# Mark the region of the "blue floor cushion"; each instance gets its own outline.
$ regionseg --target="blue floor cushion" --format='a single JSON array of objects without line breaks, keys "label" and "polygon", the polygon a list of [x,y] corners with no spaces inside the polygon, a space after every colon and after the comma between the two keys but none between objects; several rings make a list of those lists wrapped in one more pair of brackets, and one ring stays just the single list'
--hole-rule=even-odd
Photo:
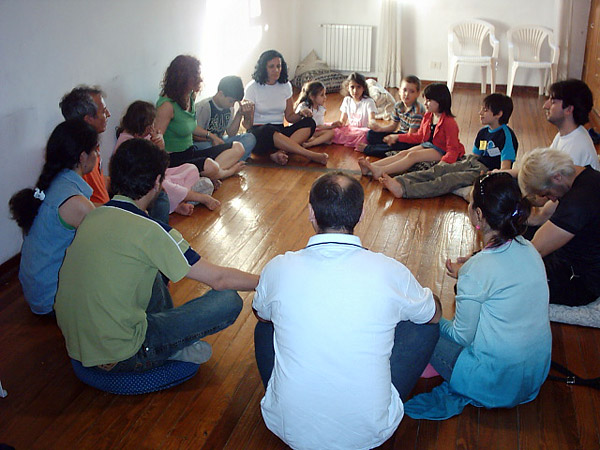
[{"label": "blue floor cushion", "polygon": [[108,372],[104,373],[92,368],[86,368],[78,361],[70,359],[76,376],[84,383],[103,391],[121,395],[132,395],[143,394],[169,388],[182,383],[194,376],[197,372],[200,366],[194,363],[177,361],[168,361],[163,365],[144,372],[118,372],[114,373]]}]

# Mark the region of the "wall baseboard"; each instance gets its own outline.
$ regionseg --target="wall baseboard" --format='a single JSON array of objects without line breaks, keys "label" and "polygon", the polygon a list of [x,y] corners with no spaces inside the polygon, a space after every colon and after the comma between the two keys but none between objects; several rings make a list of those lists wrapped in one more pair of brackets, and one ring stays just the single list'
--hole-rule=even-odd
[{"label": "wall baseboard", "polygon": [[21,256],[20,252],[18,254],[9,259],[0,265],[0,285],[5,283],[11,278],[17,275],[19,268]]}]

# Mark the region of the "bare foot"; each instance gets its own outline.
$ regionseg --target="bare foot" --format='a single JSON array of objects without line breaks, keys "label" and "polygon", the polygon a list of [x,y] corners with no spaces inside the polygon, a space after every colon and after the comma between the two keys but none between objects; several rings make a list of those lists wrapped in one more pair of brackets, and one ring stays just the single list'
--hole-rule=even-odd
[{"label": "bare foot", "polygon": [[288,154],[281,150],[277,151],[277,152],[270,154],[270,159],[274,162],[279,165],[286,165],[288,161]]},{"label": "bare foot", "polygon": [[362,153],[367,145],[368,144],[360,143],[362,144],[358,144],[354,149],[354,151],[360,152]]},{"label": "bare foot", "polygon": [[397,198],[402,198],[404,194],[404,190],[402,184],[387,174],[384,173],[379,179],[379,182],[387,189]]},{"label": "bare foot", "polygon": [[210,210],[212,211],[219,207],[221,204],[221,202],[213,197],[209,195],[205,194],[203,194],[203,198],[199,200],[199,203],[203,204],[205,206]]},{"label": "bare foot", "polygon": [[326,153],[316,153],[314,157],[311,158],[313,161],[321,164],[326,166],[328,161],[329,155]]},{"label": "bare foot", "polygon": [[309,148],[315,145],[313,144],[314,140],[315,139],[311,138],[301,144],[302,147],[307,148]]},{"label": "bare foot", "polygon": [[361,172],[363,176],[367,176],[371,175],[370,164],[366,158],[365,157],[361,157],[358,159],[358,163],[361,170]]},{"label": "bare foot", "polygon": [[222,169],[220,170],[218,178],[221,179],[227,178],[235,174],[241,170],[245,165],[245,161],[239,161],[227,169]]},{"label": "bare foot", "polygon": [[214,187],[214,191],[218,190],[221,187],[222,183],[219,179],[211,179],[212,182]]},{"label": "bare foot", "polygon": [[189,203],[182,202],[175,208],[174,212],[178,213],[178,214],[186,216],[190,216],[193,213],[194,209],[194,205],[193,205]]}]

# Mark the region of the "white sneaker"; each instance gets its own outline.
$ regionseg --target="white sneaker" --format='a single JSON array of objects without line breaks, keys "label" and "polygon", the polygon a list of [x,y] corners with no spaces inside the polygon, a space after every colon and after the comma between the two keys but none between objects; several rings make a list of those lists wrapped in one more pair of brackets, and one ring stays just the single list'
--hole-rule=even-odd
[{"label": "white sneaker", "polygon": [[172,355],[167,359],[187,362],[191,362],[196,364],[200,364],[204,363],[209,360],[212,355],[212,349],[210,344],[204,341],[200,340],[178,351]]}]

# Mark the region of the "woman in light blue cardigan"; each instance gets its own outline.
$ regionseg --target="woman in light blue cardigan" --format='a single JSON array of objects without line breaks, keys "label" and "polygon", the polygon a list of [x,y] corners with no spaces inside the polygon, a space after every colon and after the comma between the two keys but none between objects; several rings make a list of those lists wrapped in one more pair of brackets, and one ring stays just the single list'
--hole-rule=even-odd
[{"label": "woman in light blue cardigan", "polygon": [[446,262],[448,274],[458,279],[455,317],[451,320],[442,319],[440,323],[440,338],[430,363],[444,379],[444,383],[429,393],[418,395],[405,404],[405,411],[410,417],[442,420],[459,414],[467,404],[489,408],[501,407],[506,408],[534,400],[547,376],[551,360],[551,334],[548,316],[549,293],[542,259],[532,244],[521,236],[530,212],[530,203],[522,197],[516,180],[504,173],[482,175],[474,184],[468,209],[469,218],[483,240],[484,248],[466,261]]}]

